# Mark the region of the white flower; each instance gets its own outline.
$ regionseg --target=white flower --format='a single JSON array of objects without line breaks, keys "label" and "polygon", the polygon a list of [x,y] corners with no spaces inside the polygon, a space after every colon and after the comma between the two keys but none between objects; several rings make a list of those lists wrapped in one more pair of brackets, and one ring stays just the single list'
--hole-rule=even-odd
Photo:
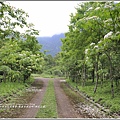
[{"label": "white flower", "polygon": [[43,105],[42,108],[45,108],[47,106]]},{"label": "white flower", "polygon": [[97,7],[96,9],[95,7],[95,10],[99,10],[100,8],[101,7]]},{"label": "white flower", "polygon": [[84,17],[86,14],[86,12],[84,12]]},{"label": "white flower", "polygon": [[87,56],[86,59],[87,60],[90,58]]},{"label": "white flower", "polygon": [[6,11],[8,12],[4,12],[4,15],[6,15],[10,12]]},{"label": "white flower", "polygon": [[98,48],[97,44],[95,47],[94,45],[94,48]]},{"label": "white flower", "polygon": [[93,7],[90,7],[90,9],[89,7],[87,11],[89,11],[93,9]]},{"label": "white flower", "polygon": [[116,34],[117,35],[119,35],[120,33],[118,30]]},{"label": "white flower", "polygon": [[106,2],[104,8],[112,8],[111,4],[109,3],[111,2]]},{"label": "white flower", "polygon": [[90,46],[95,45],[95,43],[91,43]]},{"label": "white flower", "polygon": [[113,33],[111,30],[110,32],[105,35],[104,38],[105,39],[110,37]]},{"label": "white flower", "polygon": [[102,41],[101,40],[97,43],[101,43]]},{"label": "white flower", "polygon": [[23,54],[18,54],[21,56],[23,56]]},{"label": "white flower", "polygon": [[113,20],[110,18],[106,20],[105,19],[104,23],[109,22],[111,22]]},{"label": "white flower", "polygon": [[86,20],[97,19],[99,18],[97,16],[93,16],[91,17],[87,17]]},{"label": "white flower", "polygon": [[89,53],[88,52],[88,49],[85,49],[85,54]]}]

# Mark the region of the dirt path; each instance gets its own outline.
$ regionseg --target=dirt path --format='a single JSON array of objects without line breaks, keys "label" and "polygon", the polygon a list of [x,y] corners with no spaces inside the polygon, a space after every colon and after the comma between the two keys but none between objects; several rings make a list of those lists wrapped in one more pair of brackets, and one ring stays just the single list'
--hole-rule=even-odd
[{"label": "dirt path", "polygon": [[[74,107],[75,106],[71,104],[70,100],[66,95],[64,91],[60,86],[60,79],[54,78],[56,79],[52,78],[42,78],[38,77],[34,79],[36,80],[35,81],[32,85],[33,88],[38,88],[35,90],[37,90],[34,94],[32,93],[30,97],[27,93],[26,91],[25,97],[23,94],[24,97],[20,97],[19,99],[19,95],[17,99],[20,100],[16,102],[20,103],[19,102],[23,104],[21,105],[26,105],[26,102],[28,107],[29,108],[24,107],[26,108],[20,108],[12,109],[14,110],[10,112],[12,113],[10,114],[4,113],[6,114],[1,116],[5,117],[3,116],[10,118],[8,117],[13,118],[35,118],[39,109],[40,109],[40,105],[43,99],[44,95],[46,91],[47,85],[48,87],[48,82],[49,80],[53,80],[54,81],[55,97],[56,95],[57,104],[58,118],[83,118],[83,116],[79,114],[79,113],[75,111]],[[7,114],[7,116],[5,115]]]},{"label": "dirt path", "polygon": [[41,91],[38,91],[37,93],[32,99],[29,103],[29,105],[33,105],[34,107],[32,108],[27,108],[24,110],[24,114],[20,115],[19,118],[35,118],[38,110],[39,110],[39,107],[35,107],[36,106],[40,106],[40,102],[41,103],[46,90],[48,84],[48,80],[50,79],[46,78],[35,78],[38,80],[42,80],[44,82],[44,86],[42,87]]},{"label": "dirt path", "polygon": [[[53,79],[54,81],[55,94],[56,96],[57,104],[58,118],[83,118],[83,116],[77,113],[74,108],[72,104],[71,104],[69,99],[65,94],[63,90],[60,86],[60,79]],[[40,106],[41,103],[45,93],[48,83],[48,81],[52,78],[37,78],[37,80],[42,80],[44,83],[44,85],[41,91],[37,92],[37,93],[29,103],[29,104],[33,104],[37,106]],[[24,110],[24,114],[19,116],[19,118],[35,118],[38,110],[40,109],[38,108],[32,107],[34,108],[30,108],[29,110],[29,108]]]},{"label": "dirt path", "polygon": [[69,99],[65,94],[63,90],[60,86],[60,80],[59,79],[55,79],[54,82],[55,91],[57,102],[58,116],[60,118],[82,118],[84,117],[76,112],[78,111],[75,111],[75,110],[72,104],[71,104]]}]

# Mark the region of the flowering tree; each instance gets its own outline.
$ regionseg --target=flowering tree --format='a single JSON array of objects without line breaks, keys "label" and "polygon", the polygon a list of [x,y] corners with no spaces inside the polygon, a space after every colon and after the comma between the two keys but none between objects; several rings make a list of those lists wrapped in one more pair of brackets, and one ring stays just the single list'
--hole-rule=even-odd
[{"label": "flowering tree", "polygon": [[[17,9],[9,5],[8,3],[4,2],[0,2],[0,12],[1,12],[0,16],[1,20],[0,22],[1,26],[0,31],[0,62],[1,76],[4,76],[4,79],[6,76],[6,79],[13,81],[20,80],[24,81],[28,79],[30,77],[31,73],[38,71],[40,72],[42,71],[42,67],[44,63],[43,54],[40,52],[41,46],[36,39],[35,35],[38,35],[38,31],[34,29],[34,25],[31,23],[27,23],[26,18],[27,20],[28,14],[21,10],[22,9]],[[25,32],[22,33],[15,28],[20,28],[25,29]],[[3,80],[6,81],[5,79]]]},{"label": "flowering tree", "polygon": [[[96,92],[98,84],[99,79],[101,79],[101,85],[103,84],[103,80],[109,79],[109,80],[111,84],[111,93],[113,98],[114,96],[114,81],[118,86],[119,76],[120,78],[119,69],[119,64],[120,52],[119,54],[120,48],[120,25],[119,18],[120,14],[119,10],[120,6],[120,3],[108,2],[87,2],[79,4],[76,8],[77,11],[76,11],[75,15],[71,14],[71,18],[69,28],[69,32],[65,33],[65,38],[61,40],[63,44],[62,46],[61,59],[64,66],[69,72],[71,77],[72,74],[76,74],[76,70],[81,74],[77,74],[82,77],[81,78],[82,83],[85,83],[87,78],[92,78],[92,83],[96,80],[95,84],[94,93]],[[71,74],[70,71],[72,70],[71,67],[72,65],[75,69],[74,63],[76,63],[77,60],[77,65],[79,68],[79,70],[73,69],[74,73]]]}]

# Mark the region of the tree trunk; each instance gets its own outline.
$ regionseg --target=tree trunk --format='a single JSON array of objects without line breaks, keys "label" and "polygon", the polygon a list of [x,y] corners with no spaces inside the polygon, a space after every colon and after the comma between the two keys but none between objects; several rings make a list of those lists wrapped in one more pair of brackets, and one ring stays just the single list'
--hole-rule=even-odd
[{"label": "tree trunk", "polygon": [[113,99],[114,97],[114,82],[112,76],[113,76],[112,69],[113,69],[112,65],[112,61],[110,55],[106,53],[107,56],[110,64],[110,73],[109,77],[110,75],[111,87],[111,93]]},{"label": "tree trunk", "polygon": [[3,77],[3,81],[6,82],[6,73],[4,71]]},{"label": "tree trunk", "polygon": [[86,67],[84,63],[84,74],[83,72],[84,76],[84,82],[83,80],[84,84],[83,84],[85,87],[86,79]]},{"label": "tree trunk", "polygon": [[112,76],[112,65],[111,58],[109,56],[110,66],[110,74],[111,86],[111,90],[112,98],[114,98],[114,84],[113,86],[114,82]]},{"label": "tree trunk", "polygon": [[93,64],[92,76],[92,83],[94,83],[95,73],[94,65]]},{"label": "tree trunk", "polygon": [[94,93],[96,93],[98,85],[98,81],[99,77],[97,71],[98,73],[98,63],[99,59],[99,55],[98,53],[96,62],[95,66],[96,78],[96,82],[94,90]]},{"label": "tree trunk", "polygon": [[82,68],[82,73],[81,78],[82,82],[82,86],[84,86],[84,68]]}]

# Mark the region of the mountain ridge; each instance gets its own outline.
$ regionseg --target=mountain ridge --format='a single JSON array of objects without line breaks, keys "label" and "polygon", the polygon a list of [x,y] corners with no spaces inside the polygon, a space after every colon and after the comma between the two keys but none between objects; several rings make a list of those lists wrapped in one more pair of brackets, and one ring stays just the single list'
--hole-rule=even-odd
[{"label": "mountain ridge", "polygon": [[41,53],[42,52],[43,52],[47,50],[46,54],[48,55],[49,54],[53,56],[54,57],[57,53],[61,51],[60,48],[62,45],[62,43],[60,39],[65,37],[65,34],[63,33],[59,33],[61,34],[56,34],[50,37],[49,36],[41,37],[37,37],[38,42],[42,45]]}]

